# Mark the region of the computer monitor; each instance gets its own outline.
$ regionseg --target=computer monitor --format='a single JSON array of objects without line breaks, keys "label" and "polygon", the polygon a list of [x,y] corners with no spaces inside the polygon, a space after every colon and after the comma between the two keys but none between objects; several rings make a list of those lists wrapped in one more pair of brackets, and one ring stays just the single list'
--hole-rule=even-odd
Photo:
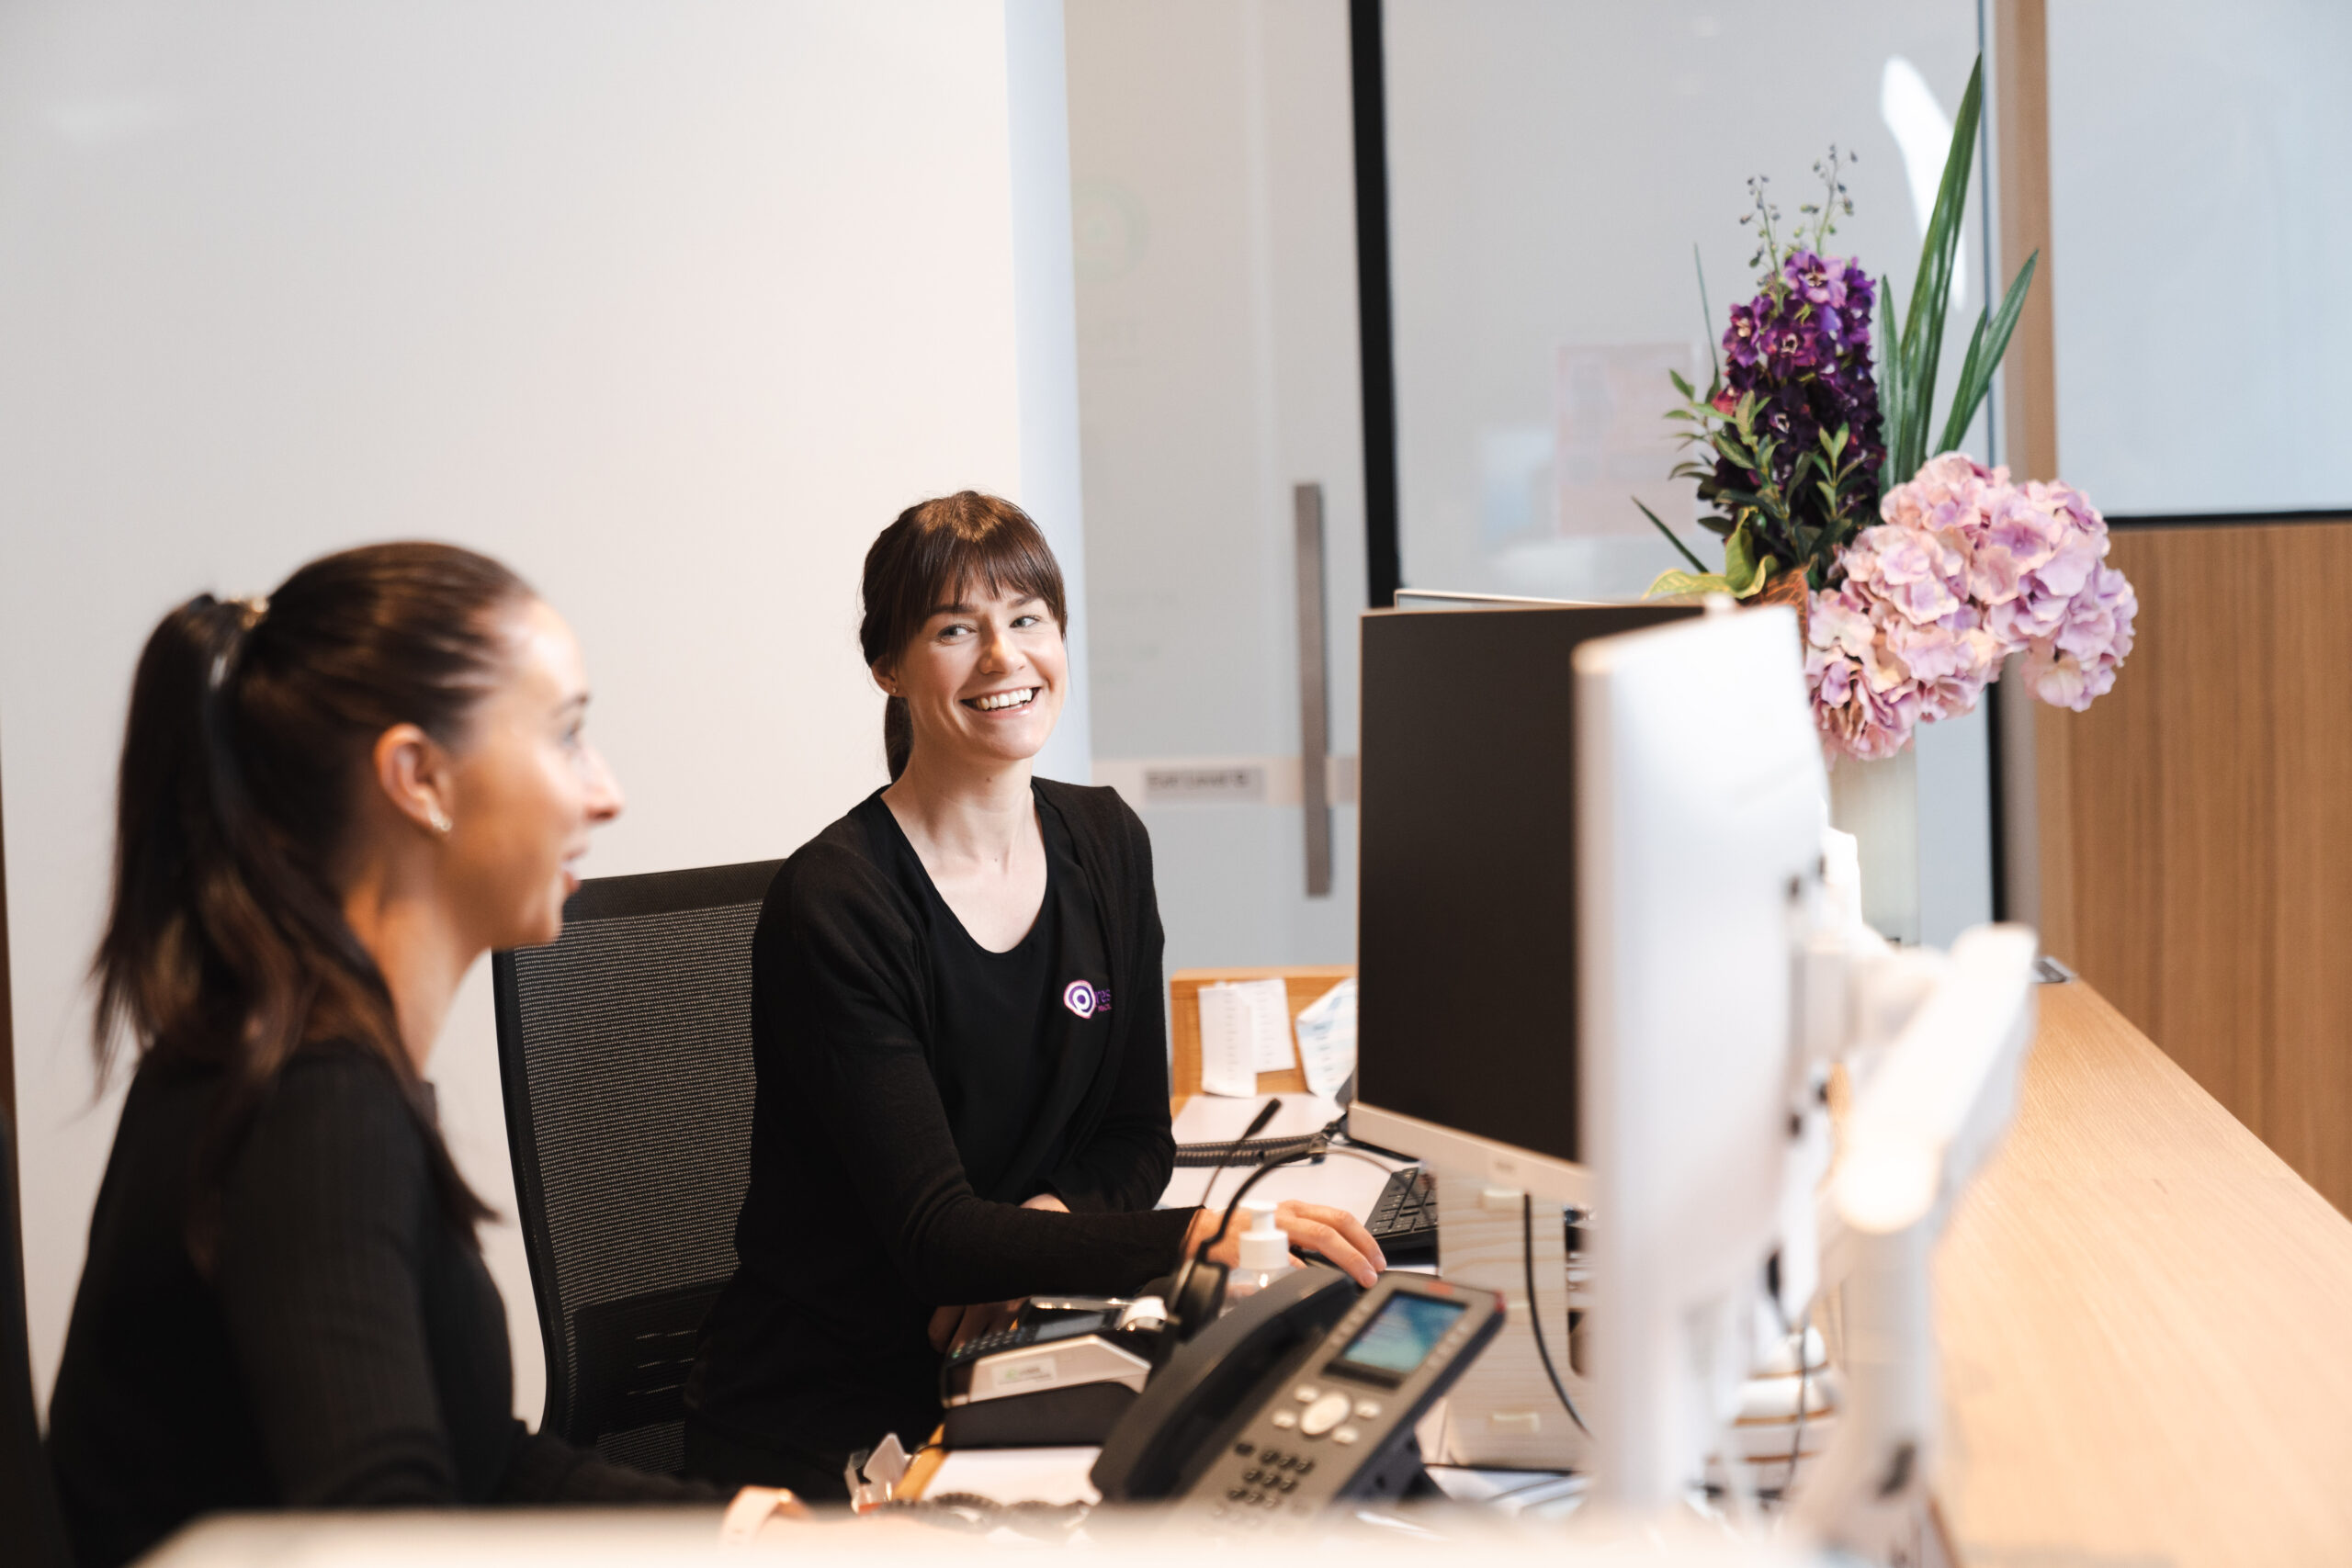
[{"label": "computer monitor", "polygon": [[1792,1110],[1791,978],[1794,939],[1819,863],[1826,784],[1803,677],[1796,622],[1788,608],[1728,611],[1701,620],[1581,645],[1575,656],[1581,1146],[1598,1198],[1588,1242],[1595,1296],[1588,1326],[1599,1495],[1635,1508],[1670,1506],[1693,1483],[1747,1368],[1752,1314],[1764,1263],[1774,1245]]},{"label": "computer monitor", "polygon": [[1351,1136],[1539,1197],[1573,1204],[1585,1200],[1577,1109],[1576,831],[1571,802],[1577,751],[1573,655],[1589,640],[1697,617],[1694,607],[1655,604],[1565,607],[1511,605],[1369,613],[1362,621],[1358,1067]]}]

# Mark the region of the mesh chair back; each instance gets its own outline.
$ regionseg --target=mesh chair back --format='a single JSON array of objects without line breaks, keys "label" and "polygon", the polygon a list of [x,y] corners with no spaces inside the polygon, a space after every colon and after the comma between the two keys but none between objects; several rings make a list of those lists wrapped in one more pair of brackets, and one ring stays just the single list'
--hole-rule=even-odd
[{"label": "mesh chair back", "polygon": [[780,861],[585,882],[567,904],[563,934],[553,945],[494,954],[493,977],[502,1075],[521,1219],[546,1348],[548,1393],[542,1428],[621,1462],[672,1474],[683,1464],[683,1386],[704,1315],[736,1267],[732,1231],[747,1184],[754,1078],[750,1040],[751,941],[761,904]]},{"label": "mesh chair back", "polygon": [[7,1521],[0,1538],[13,1542],[6,1560],[33,1568],[65,1568],[69,1562],[62,1522],[40,1434],[30,1371],[18,1212],[17,1169],[9,1119],[0,1112],[0,1215],[9,1227],[5,1262],[0,1269],[0,1521]]}]

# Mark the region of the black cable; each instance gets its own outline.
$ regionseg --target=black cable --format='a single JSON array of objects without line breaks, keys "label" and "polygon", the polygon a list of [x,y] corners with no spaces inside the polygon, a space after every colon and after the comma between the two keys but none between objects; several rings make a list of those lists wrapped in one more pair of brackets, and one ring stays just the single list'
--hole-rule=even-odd
[{"label": "black cable", "polygon": [[1318,1141],[1327,1142],[1343,1130],[1346,1119],[1344,1114],[1313,1132],[1269,1137],[1246,1136],[1241,1141],[1184,1144],[1175,1146],[1175,1165],[1180,1168],[1219,1168],[1240,1163],[1244,1156],[1257,1158],[1309,1151]]},{"label": "black cable", "polygon": [[1592,1433],[1565,1387],[1550,1357],[1541,1323],[1542,1313],[1537,1293],[1532,1252],[1532,1195],[1522,1193],[1522,1255],[1528,1295],[1531,1325],[1541,1361],[1557,1396],[1577,1428],[1589,1437]]},{"label": "black cable", "polygon": [[1781,1488],[1784,1495],[1793,1491],[1795,1475],[1802,1455],[1802,1444],[1806,1426],[1809,1397],[1809,1346],[1811,1313],[1808,1308],[1796,1333],[1799,1365],[1799,1400],[1787,1476]]},{"label": "black cable", "polygon": [[1226,1157],[1226,1164],[1238,1159],[1243,1147],[1255,1138],[1273,1119],[1280,1110],[1283,1101],[1277,1097],[1270,1097],[1238,1138],[1232,1141]]}]

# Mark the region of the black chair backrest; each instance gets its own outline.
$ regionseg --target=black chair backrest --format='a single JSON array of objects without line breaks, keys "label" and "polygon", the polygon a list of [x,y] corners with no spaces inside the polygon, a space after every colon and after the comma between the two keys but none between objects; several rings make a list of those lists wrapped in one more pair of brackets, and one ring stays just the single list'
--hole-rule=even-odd
[{"label": "black chair backrest", "polygon": [[18,1213],[18,1181],[12,1127],[6,1114],[0,1112],[0,1207],[9,1229],[0,1294],[0,1539],[12,1541],[6,1561],[31,1568],[64,1568],[70,1561],[52,1478],[42,1445],[31,1375]]},{"label": "black chair backrest", "polygon": [[747,1183],[754,1080],[750,1042],[751,941],[762,902],[780,861],[586,881],[567,903],[563,935],[550,946],[494,953],[492,969],[503,1086],[522,1225],[547,1351],[547,1404],[542,1428],[621,1462],[671,1474],[683,1463],[683,1386],[704,1316],[736,1267],[732,1232]]}]

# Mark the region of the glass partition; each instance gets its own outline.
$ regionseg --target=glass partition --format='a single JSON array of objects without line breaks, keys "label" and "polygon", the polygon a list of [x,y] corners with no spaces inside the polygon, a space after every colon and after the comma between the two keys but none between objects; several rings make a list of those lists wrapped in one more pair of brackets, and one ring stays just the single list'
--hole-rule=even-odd
[{"label": "glass partition", "polygon": [[[1408,585],[1574,598],[1638,596],[1658,571],[1683,563],[1633,504],[1636,495],[1691,539],[1712,568],[1720,551],[1696,526],[1691,484],[1666,479],[1677,456],[1663,415],[1676,403],[1669,367],[1702,384],[1729,306],[1755,294],[1755,226],[1742,226],[1750,176],[1766,176],[1784,230],[1819,192],[1809,171],[1832,144],[1860,158],[1845,180],[1854,207],[1830,242],[1907,296],[1951,123],[1980,42],[1976,0],[1809,0],[1803,5],[1624,4],[1611,0],[1386,0],[1385,8],[1402,558]],[[1973,197],[1952,317],[1965,326],[1984,304],[1984,203]],[[1700,266],[1713,314],[1702,315]]]},{"label": "glass partition", "polygon": [[2195,0],[2051,0],[2048,8],[2049,118],[2059,450],[2063,472],[2109,513],[2131,514],[2352,508],[2352,430],[2335,411],[2331,388],[2352,354],[2352,216],[2342,164],[2352,132],[2352,7],[2310,0],[2243,0],[2224,7]]}]

